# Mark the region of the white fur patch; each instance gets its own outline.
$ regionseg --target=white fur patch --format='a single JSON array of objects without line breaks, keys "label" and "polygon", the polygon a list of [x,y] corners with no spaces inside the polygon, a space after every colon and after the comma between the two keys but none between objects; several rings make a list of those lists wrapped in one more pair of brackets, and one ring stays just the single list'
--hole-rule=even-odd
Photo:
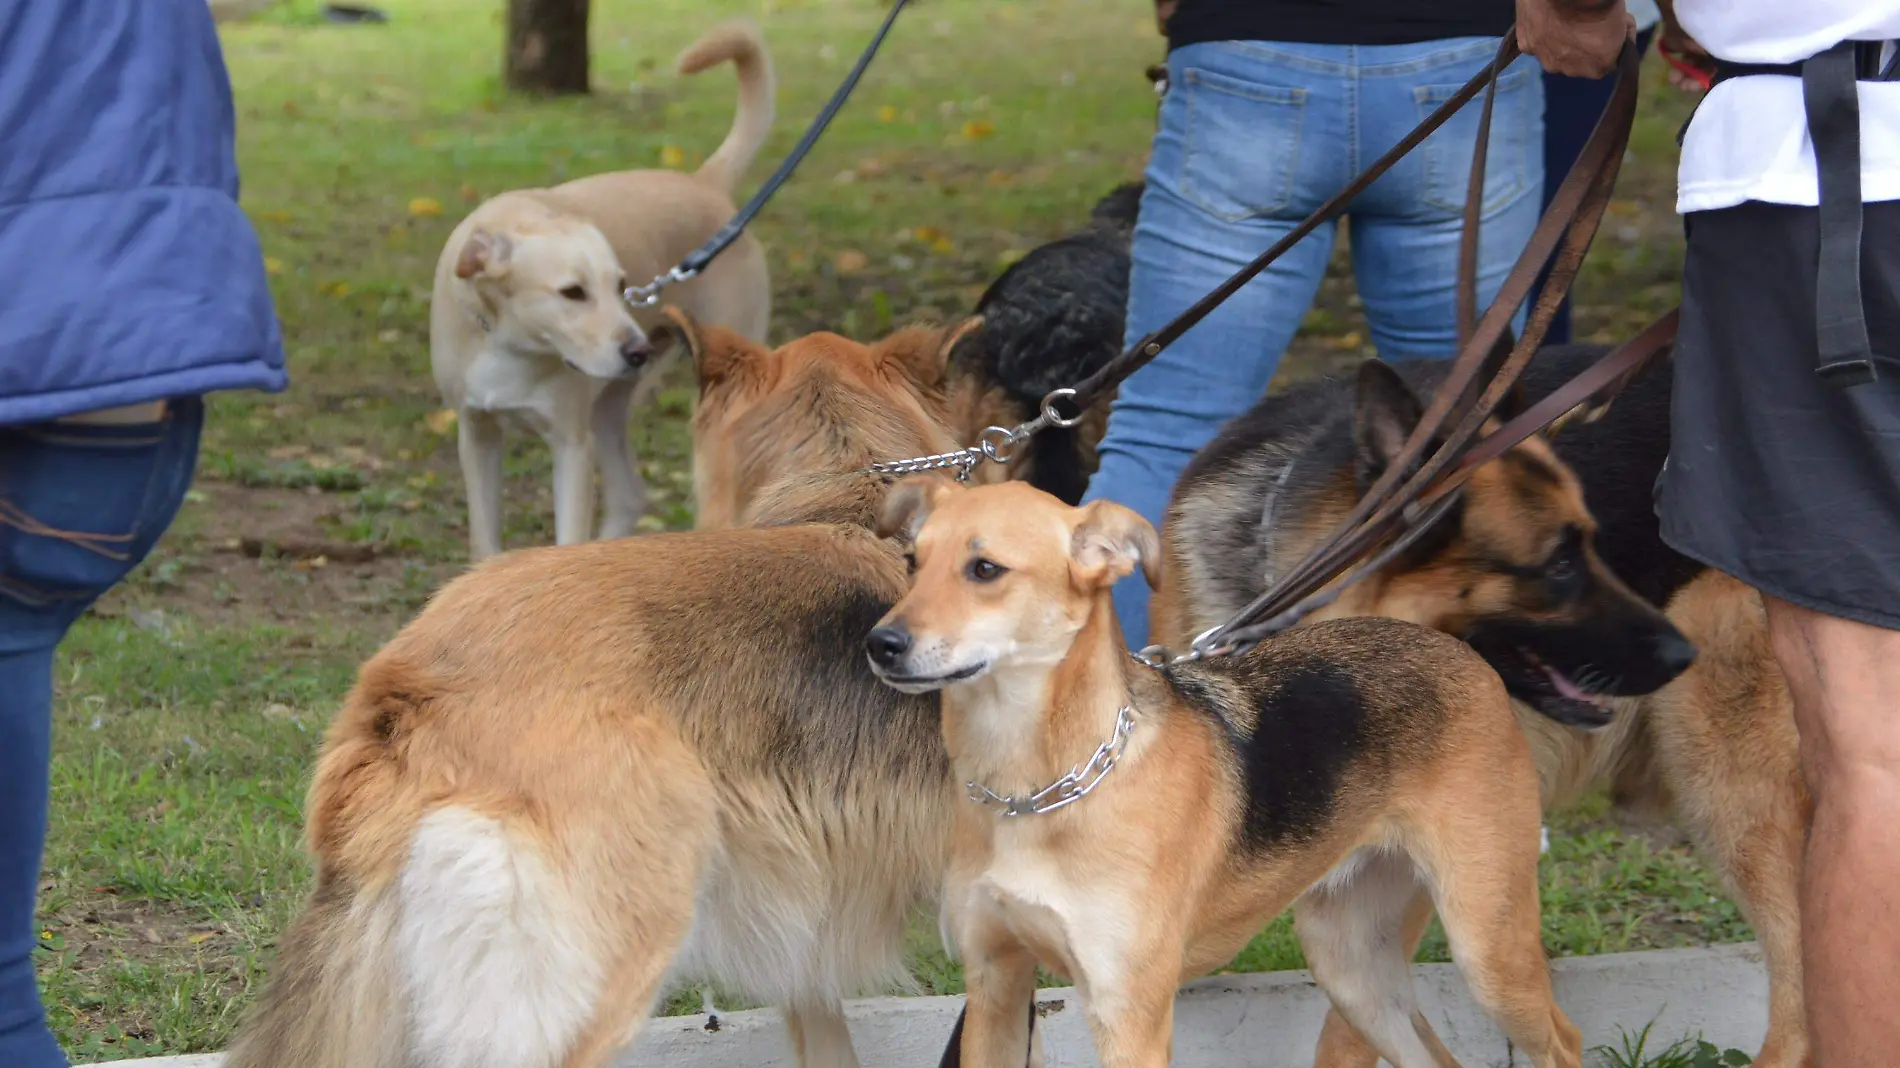
[{"label": "white fur patch", "polygon": [[500,821],[454,807],[434,811],[419,823],[398,887],[403,912],[396,931],[397,956],[410,1007],[413,1036],[412,1063],[425,1068],[555,1068],[593,1015],[603,982],[603,964],[567,888],[541,857],[511,840]]}]

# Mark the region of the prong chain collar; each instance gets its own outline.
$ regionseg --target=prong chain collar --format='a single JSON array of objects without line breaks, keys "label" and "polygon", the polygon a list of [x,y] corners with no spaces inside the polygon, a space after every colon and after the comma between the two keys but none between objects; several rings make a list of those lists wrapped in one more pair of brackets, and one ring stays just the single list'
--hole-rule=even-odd
[{"label": "prong chain collar", "polygon": [[1044,814],[1076,802],[1096,788],[1115,766],[1125,751],[1134,723],[1132,705],[1119,709],[1111,738],[1102,744],[1086,762],[1073,768],[1065,775],[1048,786],[1025,796],[1002,795],[974,781],[966,782],[967,795],[971,801],[1000,810],[1000,815],[1007,817]]}]

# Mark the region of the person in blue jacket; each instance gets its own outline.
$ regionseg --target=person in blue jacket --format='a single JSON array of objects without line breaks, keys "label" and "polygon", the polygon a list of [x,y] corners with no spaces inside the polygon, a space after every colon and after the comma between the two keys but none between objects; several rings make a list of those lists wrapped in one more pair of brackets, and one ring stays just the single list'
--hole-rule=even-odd
[{"label": "person in blue jacket", "polygon": [[34,911],[47,812],[52,674],[56,647],[78,615],[141,561],[173,519],[192,477],[207,392],[235,389],[282,390],[287,384],[281,342],[257,238],[237,203],[233,102],[217,36],[206,0],[0,0],[0,1064],[8,1068],[61,1068],[68,1063],[48,1029],[36,989]]}]

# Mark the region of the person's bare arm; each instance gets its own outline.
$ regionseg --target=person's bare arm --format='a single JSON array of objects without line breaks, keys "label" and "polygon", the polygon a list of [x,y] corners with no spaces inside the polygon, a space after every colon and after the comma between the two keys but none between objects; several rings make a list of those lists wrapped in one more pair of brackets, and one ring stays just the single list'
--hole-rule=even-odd
[{"label": "person's bare arm", "polygon": [[1609,74],[1625,41],[1634,33],[1634,23],[1622,0],[1517,0],[1517,36],[1520,50],[1537,58],[1547,71],[1570,76],[1596,78]]}]

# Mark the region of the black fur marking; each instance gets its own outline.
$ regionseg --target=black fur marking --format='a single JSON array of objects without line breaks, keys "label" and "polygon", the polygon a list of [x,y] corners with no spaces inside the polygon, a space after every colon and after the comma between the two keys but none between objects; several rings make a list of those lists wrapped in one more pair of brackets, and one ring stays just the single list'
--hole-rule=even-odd
[{"label": "black fur marking", "polygon": [[[1036,248],[994,280],[976,304],[975,312],[984,317],[983,325],[958,345],[953,361],[971,364],[981,377],[1002,387],[1021,408],[1024,419],[1034,415],[1048,392],[1081,381],[1122,351],[1129,278],[1129,245],[1143,186],[1131,182],[1115,189],[1095,205],[1090,223],[1078,232]],[[1088,477],[1074,429],[1050,428],[1032,440],[1031,483],[1073,505],[1079,502]]]},{"label": "black fur marking", "polygon": [[[1372,735],[1366,702],[1350,672],[1338,662],[1304,652],[1267,658],[1250,655],[1230,662],[1233,670],[1209,667],[1170,671],[1167,678],[1187,705],[1219,718],[1227,729],[1246,796],[1241,835],[1244,848],[1261,851],[1282,843],[1308,841],[1325,830],[1337,807],[1338,787],[1344,768],[1367,752]],[[1231,676],[1256,705],[1251,732],[1241,728],[1234,717],[1222,710],[1223,691],[1213,679],[1197,677],[1203,670]]]}]

